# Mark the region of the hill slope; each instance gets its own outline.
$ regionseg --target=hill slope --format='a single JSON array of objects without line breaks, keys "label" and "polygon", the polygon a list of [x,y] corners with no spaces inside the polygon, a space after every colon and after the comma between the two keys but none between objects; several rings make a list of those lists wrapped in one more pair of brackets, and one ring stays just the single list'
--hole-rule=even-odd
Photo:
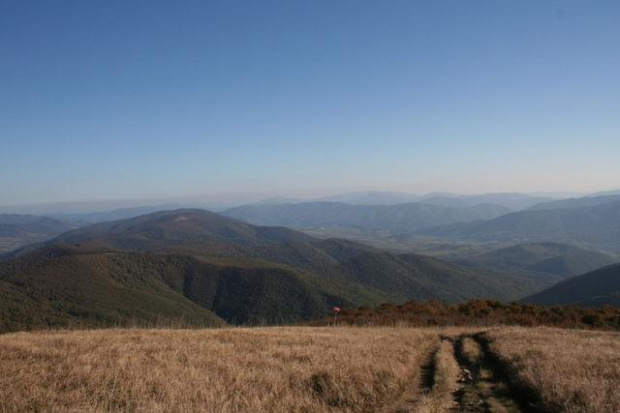
[{"label": "hill slope", "polygon": [[[182,253],[208,258],[225,258],[250,261],[252,266],[257,261],[280,265],[308,273],[323,279],[351,281],[391,294],[403,299],[411,297],[431,299],[439,298],[451,301],[475,297],[496,297],[502,299],[513,298],[524,290],[514,291],[501,283],[509,283],[514,280],[485,272],[468,269],[427,257],[412,260],[416,255],[395,255],[357,243],[336,239],[320,240],[287,228],[254,226],[241,221],[200,210],[179,210],[146,215],[133,219],[98,225],[70,232],[58,238],[55,243],[79,243],[83,249],[90,246],[104,247],[129,251],[152,251]],[[443,274],[446,285],[436,285],[432,288],[424,288],[420,281],[421,272],[419,266],[423,261],[427,274]],[[462,280],[467,280],[468,287],[464,287]],[[534,285],[524,289],[536,289]]]},{"label": "hill slope", "polygon": [[187,246],[193,243],[200,243],[217,242],[250,246],[264,245],[285,242],[308,242],[314,240],[308,235],[282,227],[257,227],[244,222],[199,209],[180,209],[173,211],[161,211],[133,218],[97,224],[72,231],[62,235],[55,240],[55,244],[76,242],[85,243],[106,243],[112,246],[135,249],[146,248],[150,250],[160,247],[164,248],[174,245],[182,245]]},{"label": "hill slope", "polygon": [[605,305],[609,305],[620,306],[620,264],[614,264],[561,282],[539,293],[526,298],[522,301],[540,304],[553,305],[578,305],[590,307],[599,307]]},{"label": "hill slope", "polygon": [[[173,254],[102,252],[85,252],[59,247],[49,247],[0,264],[0,290],[2,297],[0,308],[0,330],[13,330],[20,325],[33,326],[65,326],[75,324],[93,325],[156,324],[219,325],[223,319],[233,323],[275,323],[290,322],[322,316],[330,305],[355,305],[359,302],[331,296],[329,289],[340,287],[337,283],[326,282],[319,285],[294,271],[276,267],[249,267],[203,261],[189,256]],[[356,289],[349,290],[362,302],[377,302],[381,300]],[[350,287],[344,283],[341,288]]]},{"label": "hill slope", "polygon": [[[16,318],[36,324],[55,324],[81,321],[96,324],[114,324],[131,317],[142,323],[153,322],[153,316],[159,313],[164,320],[176,319],[181,311],[188,323],[212,322],[213,315],[232,323],[288,322],[321,316],[332,306],[374,305],[387,301],[399,302],[412,299],[440,299],[452,302],[481,297],[515,299],[537,290],[539,286],[525,279],[473,269],[414,254],[396,255],[345,240],[320,240],[286,228],[256,226],[201,210],[177,210],[157,213],[117,222],[100,224],[66,233],[33,252],[22,251],[13,259],[0,263],[0,289],[5,307],[2,312],[5,324],[14,325]],[[117,309],[118,297],[124,298]],[[29,303],[20,310],[20,302]]]},{"label": "hill slope", "polygon": [[[127,254],[80,254],[64,249],[52,248],[35,252],[13,260],[0,263],[0,331],[9,331],[27,328],[61,327],[79,325],[85,326],[142,325],[161,323],[174,323],[194,325],[212,325],[223,324],[221,320],[210,311],[185,298],[181,293],[170,288],[158,273],[146,271],[134,272],[138,257]],[[157,259],[148,258],[140,264],[156,266],[171,275],[173,267],[160,265]]]}]

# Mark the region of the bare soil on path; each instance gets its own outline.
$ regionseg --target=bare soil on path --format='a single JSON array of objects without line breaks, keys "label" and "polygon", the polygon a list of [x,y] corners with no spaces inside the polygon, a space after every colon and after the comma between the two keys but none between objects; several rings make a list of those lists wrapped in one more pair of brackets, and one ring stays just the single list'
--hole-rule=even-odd
[{"label": "bare soil on path", "polygon": [[443,336],[440,343],[430,351],[416,377],[398,399],[386,405],[381,411],[385,413],[438,413],[442,412],[491,413],[531,413],[542,412],[537,394],[529,389],[520,388],[510,381],[508,367],[501,364],[498,357],[489,350],[489,342],[483,331],[477,333],[454,336]]}]

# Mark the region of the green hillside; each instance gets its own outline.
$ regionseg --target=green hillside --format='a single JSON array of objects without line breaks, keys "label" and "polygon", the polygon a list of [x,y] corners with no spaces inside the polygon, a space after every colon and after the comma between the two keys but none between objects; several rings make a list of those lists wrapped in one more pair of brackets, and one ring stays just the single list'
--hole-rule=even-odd
[{"label": "green hillside", "polygon": [[563,281],[539,293],[526,298],[522,301],[533,303],[549,305],[577,305],[589,307],[600,307],[606,305],[620,306],[620,264],[615,264],[575,277]]},{"label": "green hillside", "polygon": [[[512,299],[536,290],[538,286],[527,285],[516,289],[509,286],[513,280],[519,286],[522,280],[461,267],[425,257],[416,261],[410,258],[416,255],[397,255],[350,241],[334,239],[320,240],[287,228],[254,226],[247,223],[201,210],[179,210],[170,212],[162,212],[117,222],[97,225],[67,233],[57,239],[57,243],[77,243],[84,249],[92,245],[134,251],[150,251],[182,253],[207,258],[225,258],[239,260],[255,260],[281,265],[324,279],[352,281],[403,298],[446,298],[456,300],[460,298],[491,297],[502,299]],[[442,274],[446,285],[440,288],[427,281],[420,283],[424,274]],[[463,289],[463,278],[471,286]],[[426,265],[424,273],[419,267],[423,261]]]},{"label": "green hillside", "polygon": [[190,325],[215,324],[220,320],[235,324],[288,323],[322,316],[334,305],[345,306],[376,305],[382,302],[400,302],[413,299],[438,299],[453,302],[474,298],[516,299],[539,290],[540,286],[528,279],[465,267],[414,254],[396,255],[350,241],[333,239],[320,240],[289,229],[277,227],[259,227],[201,210],[179,210],[155,213],[126,220],[95,225],[71,231],[32,251],[23,250],[14,258],[0,263],[2,302],[2,322],[6,330],[21,325],[41,326],[79,324],[96,325],[167,323],[176,320]]},{"label": "green hillside", "polygon": [[[190,325],[220,325],[223,319],[235,324],[288,323],[324,315],[327,308],[334,305],[348,306],[382,302],[387,297],[347,283],[330,282],[316,283],[307,276],[283,268],[263,266],[249,267],[202,261],[190,256],[146,253],[86,252],[56,247],[51,247],[0,264],[0,289],[2,295],[0,331],[15,330],[22,326],[37,327],[83,325],[89,326],[173,324]],[[342,292],[338,297],[332,294],[336,291]]]},{"label": "green hillside", "polygon": [[[146,259],[130,254],[79,254],[68,250],[52,248],[37,252],[9,261],[0,263],[0,332],[31,328],[83,326],[148,325],[161,324],[214,325],[223,324],[221,320],[210,311],[198,305],[170,286],[162,274],[173,278],[180,270],[156,257]],[[141,271],[136,268],[139,264],[153,266],[159,271]]]}]

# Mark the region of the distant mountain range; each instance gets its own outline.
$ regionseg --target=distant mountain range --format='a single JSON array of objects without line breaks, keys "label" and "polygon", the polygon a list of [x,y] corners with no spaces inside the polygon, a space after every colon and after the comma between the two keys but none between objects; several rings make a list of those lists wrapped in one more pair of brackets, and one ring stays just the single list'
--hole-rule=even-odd
[{"label": "distant mountain range", "polygon": [[528,210],[544,210],[567,209],[583,208],[588,207],[601,205],[620,201],[620,194],[608,194],[610,195],[590,196],[578,198],[572,198],[540,203],[528,208]]},{"label": "distant mountain range", "polygon": [[520,210],[545,202],[549,202],[555,200],[556,198],[545,196],[538,196],[516,193],[490,193],[492,194],[470,195],[430,195],[422,198],[418,201],[429,204],[460,207],[482,205],[498,205],[516,211]]},{"label": "distant mountain range", "polygon": [[82,226],[105,222],[131,218],[146,214],[164,210],[176,209],[180,207],[179,205],[173,205],[167,204],[165,205],[141,206],[115,209],[107,211],[83,213],[66,213],[50,214],[50,216],[58,220],[76,225]]},{"label": "distant mountain range", "polygon": [[473,206],[483,204],[491,204],[505,207],[514,210],[520,210],[544,202],[556,200],[558,197],[512,193],[494,193],[475,195],[464,195],[448,193],[431,193],[423,195],[402,192],[386,191],[368,191],[364,192],[354,192],[322,197],[309,200],[304,200],[289,198],[272,198],[256,203],[274,205],[289,203],[332,202],[360,205],[374,206],[381,205],[387,206],[417,202],[434,205],[457,207]]},{"label": "distant mountain range", "polygon": [[[343,194],[325,198],[321,201],[307,202],[292,198],[271,198],[252,204],[225,210],[215,208],[216,211],[260,225],[283,225],[310,230],[330,231],[337,236],[346,234],[347,228],[359,231],[387,231],[393,235],[413,232],[418,229],[460,222],[492,219],[513,211],[503,204],[518,208],[552,198],[520,194],[492,194],[467,196],[443,193],[419,195],[396,192],[369,191]],[[73,228],[98,223],[131,218],[153,212],[181,208],[180,204],[163,204],[159,205],[130,207],[98,212],[54,213],[48,217],[28,215],[30,220],[37,219],[41,221],[38,225],[43,225],[43,220],[47,219],[50,226],[53,221],[58,228],[47,230],[42,233],[26,229],[19,234],[15,228],[5,231],[5,235],[0,237],[0,254],[13,250],[23,245],[40,241]],[[210,208],[216,204],[199,204],[198,209]],[[328,202],[327,199],[337,199],[349,202]],[[383,245],[382,241],[372,244]],[[403,201],[419,200],[413,203]],[[49,207],[62,208],[54,205]],[[79,205],[82,209],[87,206]]]},{"label": "distant mountain range", "polygon": [[12,330],[27,326],[150,324],[175,320],[198,325],[226,322],[234,324],[288,322],[322,316],[334,305],[345,306],[374,305],[388,301],[397,302],[413,299],[437,299],[452,302],[478,297],[514,299],[539,290],[541,286],[531,279],[466,267],[414,254],[395,255],[350,241],[333,239],[320,240],[286,228],[257,226],[201,210],[178,210],[150,214],[131,219],[99,224],[71,231],[41,245],[20,250],[14,257],[0,263],[0,330]]},{"label": "distant mountain range", "polygon": [[538,209],[528,210],[507,214],[491,220],[444,225],[433,228],[421,229],[415,233],[420,236],[446,238],[456,240],[468,240],[480,242],[537,242],[542,241],[565,242],[618,252],[620,248],[620,201],[605,197],[609,202],[603,202],[600,198],[590,199],[587,206],[564,207],[556,209]]},{"label": "distant mountain range", "polygon": [[52,218],[32,215],[8,214],[0,214],[0,253],[11,251],[29,243],[40,242],[75,228],[75,226],[69,224]]},{"label": "distant mountain range", "polygon": [[18,237],[29,233],[43,235],[55,235],[69,230],[75,227],[68,224],[49,217],[29,215],[7,214],[0,214],[0,236],[5,237]]},{"label": "distant mountain range", "polygon": [[405,203],[415,202],[424,197],[421,195],[401,192],[387,191],[368,191],[364,192],[354,192],[322,197],[316,199],[301,201],[302,202],[328,202],[345,203],[355,205],[395,205]]},{"label": "distant mountain range", "polygon": [[305,203],[270,205],[248,205],[230,209],[222,212],[223,215],[246,221],[256,225],[278,225],[299,228],[346,227],[369,229],[385,229],[396,232],[411,232],[418,229],[438,225],[467,221],[496,218],[511,211],[507,208],[495,205],[451,206],[433,205],[422,203],[412,203],[392,205],[356,205],[334,202],[311,202]]},{"label": "distant mountain range", "polygon": [[620,264],[614,264],[561,282],[539,293],[526,298],[522,301],[527,302],[549,305],[577,305],[591,307],[600,307],[606,305],[620,306]]}]

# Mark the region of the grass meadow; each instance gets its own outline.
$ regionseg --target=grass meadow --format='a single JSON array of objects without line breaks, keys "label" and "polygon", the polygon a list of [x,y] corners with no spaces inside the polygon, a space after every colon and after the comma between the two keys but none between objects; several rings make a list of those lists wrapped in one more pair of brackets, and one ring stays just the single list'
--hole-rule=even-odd
[{"label": "grass meadow", "polygon": [[482,331],[478,329],[383,327],[267,327],[193,330],[157,329],[126,329],[25,332],[0,335],[0,412],[48,411],[94,412],[103,411],[152,412],[263,412],[436,412],[459,411],[459,390],[465,385],[458,383],[464,367],[454,353],[459,347],[465,359],[482,359],[489,350],[512,368],[519,380],[536,390],[546,410],[556,412],[618,412],[620,408],[617,390],[620,386],[620,335],[616,333],[540,328],[492,328],[482,332],[490,344],[482,348],[474,340]]},{"label": "grass meadow", "polygon": [[491,349],[513,368],[522,384],[537,390],[542,400],[542,405],[552,412],[593,413],[620,412],[620,333],[610,332],[567,330],[552,328],[520,328],[510,328],[492,329],[488,335],[492,341]]},{"label": "grass meadow", "polygon": [[400,393],[417,372],[420,361],[438,341],[437,334],[432,330],[383,328],[371,329],[343,328],[255,328],[249,329],[175,330],[103,330],[6,334],[0,337],[0,398],[3,412],[32,411],[105,411],[114,410],[154,412],[162,411],[257,412],[372,411],[384,401]]}]

